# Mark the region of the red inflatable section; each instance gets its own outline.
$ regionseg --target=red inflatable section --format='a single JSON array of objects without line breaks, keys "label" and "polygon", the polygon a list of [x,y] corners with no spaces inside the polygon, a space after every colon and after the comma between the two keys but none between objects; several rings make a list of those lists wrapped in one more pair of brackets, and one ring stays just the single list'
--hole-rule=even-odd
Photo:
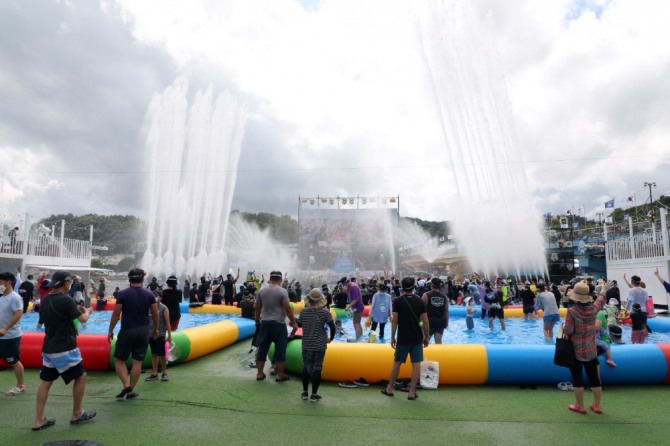
[{"label": "red inflatable section", "polygon": [[662,352],[668,365],[668,374],[666,375],[665,384],[670,384],[670,344],[657,344],[657,346]]},{"label": "red inflatable section", "polygon": [[[110,346],[107,340],[107,336],[103,334],[86,334],[77,336],[77,342],[82,354],[84,366],[87,370],[108,370],[111,368],[110,363]],[[21,339],[20,354],[21,363],[27,368],[42,368],[42,348],[44,336],[44,332],[24,332]],[[7,366],[5,362],[0,359],[0,365]]]}]

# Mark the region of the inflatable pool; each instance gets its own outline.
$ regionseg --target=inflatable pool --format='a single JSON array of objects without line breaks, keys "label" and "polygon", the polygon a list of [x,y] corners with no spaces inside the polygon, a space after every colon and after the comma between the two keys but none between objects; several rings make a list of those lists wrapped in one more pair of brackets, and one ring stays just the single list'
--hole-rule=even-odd
[{"label": "inflatable pool", "polygon": [[[430,345],[424,352],[424,360],[439,362],[439,384],[467,385],[536,384],[552,384],[571,380],[569,369],[553,365],[554,345],[455,344]],[[601,359],[601,377],[604,384],[670,384],[670,343],[656,344],[613,344],[612,351],[617,368],[609,367]],[[343,381],[363,378],[369,382],[388,380],[393,360],[394,351],[389,344],[351,343],[335,342],[329,344],[323,366],[322,379],[329,381]],[[286,369],[299,375],[302,369],[301,340],[296,340],[288,343]],[[670,332],[670,318],[649,318],[648,325],[654,332]],[[456,318],[465,316],[465,308],[453,306],[450,310],[451,316]],[[408,360],[400,369],[400,377],[410,377],[411,365]],[[505,308],[505,316],[522,316],[522,310]],[[343,310],[333,309],[338,316],[346,316]],[[567,310],[561,309],[563,316]]]},{"label": "inflatable pool", "polygon": [[[181,363],[193,360],[253,336],[255,329],[255,321],[239,317],[176,331],[172,333],[173,346],[171,350],[171,364]],[[83,357],[84,367],[89,370],[114,370],[114,361],[113,357],[116,337],[110,346],[106,334],[91,334],[83,333],[76,338]],[[44,332],[32,332],[24,331],[21,341],[20,353],[22,365],[28,368],[41,368],[42,364],[41,351],[44,336]],[[218,305],[209,305],[197,308],[189,308],[187,303],[180,304],[182,313],[205,313],[202,308],[211,307],[218,310]],[[150,349],[143,363],[144,367],[151,367],[151,356]],[[224,308],[239,310],[235,307],[220,306]],[[0,365],[6,366],[5,362],[0,359]]]}]

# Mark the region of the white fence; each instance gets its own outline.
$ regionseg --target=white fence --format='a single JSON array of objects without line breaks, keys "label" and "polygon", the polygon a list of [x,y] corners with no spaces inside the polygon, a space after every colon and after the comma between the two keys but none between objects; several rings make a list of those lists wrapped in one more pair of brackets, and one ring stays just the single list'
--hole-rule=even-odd
[{"label": "white fence", "polygon": [[52,257],[57,257],[79,259],[91,259],[91,241],[78,240],[63,238],[63,239],[50,236],[31,234],[28,238],[28,248],[27,255],[31,256]]}]

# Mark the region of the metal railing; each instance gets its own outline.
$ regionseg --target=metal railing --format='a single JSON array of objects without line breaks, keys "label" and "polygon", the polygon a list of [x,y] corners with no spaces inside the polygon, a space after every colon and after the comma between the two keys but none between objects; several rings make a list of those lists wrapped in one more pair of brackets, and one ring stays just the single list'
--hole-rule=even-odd
[{"label": "metal railing", "polygon": [[632,237],[624,237],[617,239],[606,242],[606,257],[607,261],[627,260],[660,257],[666,256],[663,246],[662,235],[658,232],[651,234],[646,234],[636,235]]},{"label": "metal railing", "polygon": [[91,259],[91,241],[69,239],[65,238],[61,239],[56,237],[34,234],[30,234],[28,238],[28,247],[27,254],[35,256],[72,258],[81,259]]}]

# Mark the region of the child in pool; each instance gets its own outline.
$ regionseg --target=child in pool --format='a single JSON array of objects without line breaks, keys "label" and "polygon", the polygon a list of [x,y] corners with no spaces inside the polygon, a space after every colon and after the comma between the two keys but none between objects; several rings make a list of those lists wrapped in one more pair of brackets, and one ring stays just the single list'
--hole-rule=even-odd
[{"label": "child in pool", "polygon": [[639,303],[635,303],[632,307],[632,310],[630,314],[631,323],[632,323],[631,343],[636,344],[641,344],[645,341],[647,333],[647,317],[646,313],[641,312],[641,307]]},{"label": "child in pool", "polygon": [[606,313],[607,319],[607,326],[617,325],[617,317],[619,313],[618,302],[615,298],[611,298],[608,303],[604,309]]},{"label": "child in pool", "polygon": [[340,320],[335,320],[335,322],[336,332],[338,336],[344,336],[346,335],[346,331],[344,329],[342,325],[342,321]]},{"label": "child in pool", "polygon": [[474,322],[473,317],[477,310],[474,304],[474,300],[472,296],[465,298],[466,312],[466,325],[468,330],[472,330],[474,327]]}]

